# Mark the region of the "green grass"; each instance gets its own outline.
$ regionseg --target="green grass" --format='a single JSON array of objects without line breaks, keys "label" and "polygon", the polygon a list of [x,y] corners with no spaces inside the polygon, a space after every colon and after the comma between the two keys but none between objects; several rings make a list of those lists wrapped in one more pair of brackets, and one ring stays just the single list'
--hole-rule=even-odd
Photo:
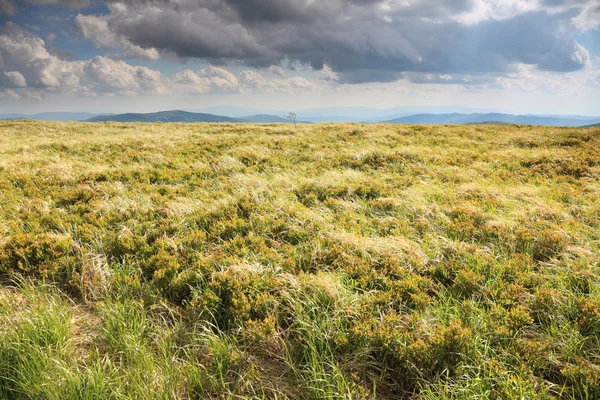
[{"label": "green grass", "polygon": [[426,126],[342,124],[298,125],[205,124],[55,123],[13,121],[0,123],[0,399],[223,399],[375,399],[414,398],[429,399],[600,399],[600,129],[511,126]]}]

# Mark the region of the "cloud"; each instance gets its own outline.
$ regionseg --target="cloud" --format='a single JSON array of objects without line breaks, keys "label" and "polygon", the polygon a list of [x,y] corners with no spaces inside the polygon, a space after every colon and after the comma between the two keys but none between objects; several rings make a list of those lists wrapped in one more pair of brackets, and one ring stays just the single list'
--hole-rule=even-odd
[{"label": "cloud", "polygon": [[91,4],[90,0],[25,0],[26,2],[36,4],[60,4],[74,8],[82,8],[89,7]]},{"label": "cloud", "polygon": [[47,88],[75,86],[79,82],[79,78],[83,67],[83,63],[77,62],[67,62],[49,53],[46,48],[43,40],[37,37],[25,36],[21,33],[9,35],[0,35],[0,59],[2,60],[0,70],[4,73],[10,73],[17,70],[30,87]]},{"label": "cloud", "polygon": [[122,58],[134,57],[154,59],[162,55],[184,59],[195,58],[218,66],[243,65],[258,69],[266,69],[281,78],[280,71],[272,68],[283,63],[290,65],[309,65],[320,72],[327,64],[329,80],[344,83],[387,82],[398,80],[405,72],[462,75],[502,75],[514,70],[516,65],[529,64],[541,70],[568,72],[583,69],[590,56],[575,40],[577,30],[597,26],[597,0],[449,0],[433,6],[427,0],[333,0],[325,2],[308,0],[133,0],[126,2],[109,1],[110,14],[105,15],[77,16],[75,24],[84,37],[94,41],[98,47],[122,50]]},{"label": "cloud", "polygon": [[334,71],[326,64],[325,63],[320,73],[324,80],[327,81],[335,82],[339,81],[339,75]]},{"label": "cloud", "polygon": [[68,51],[64,51],[54,48],[54,44],[56,40],[56,36],[53,32],[47,35],[45,43],[46,48],[49,53],[58,57],[62,59],[69,60],[76,60],[79,58],[73,53]]},{"label": "cloud", "polygon": [[224,69],[212,66],[209,66],[196,72],[189,70],[185,70],[176,74],[173,78],[172,81],[176,89],[183,92],[194,94],[206,94],[215,92],[224,93],[239,92],[239,86],[238,79],[231,73]]},{"label": "cloud", "polygon": [[581,3],[585,4],[587,3],[580,14],[573,18],[573,22],[577,28],[581,31],[585,31],[593,29],[599,29],[600,25],[600,0],[592,0],[588,2],[581,0]]},{"label": "cloud", "polygon": [[140,92],[149,92],[160,93],[165,91],[164,87],[161,81],[161,76],[160,72],[141,66],[132,66],[120,60],[115,60],[105,57],[97,56],[85,64],[83,68],[82,82],[84,86],[92,88],[97,93],[119,93],[129,95],[134,95]]},{"label": "cloud", "polygon": [[304,78],[297,76],[278,81],[283,83],[282,87],[288,87],[296,89],[313,90],[318,90],[319,86],[312,82]]},{"label": "cloud", "polygon": [[[185,93],[203,95],[214,93],[265,93],[319,90],[345,84],[386,83],[402,80],[408,83],[493,87],[514,86],[519,77],[540,73],[563,77],[593,68],[590,53],[575,40],[580,32],[600,27],[600,0],[448,0],[434,6],[425,0],[130,0],[104,0],[109,12],[91,15],[79,13],[72,22],[81,36],[107,52],[90,60],[77,60],[74,55],[56,49],[51,35],[44,40],[12,23],[7,23],[0,38],[0,86],[5,96],[67,91],[89,94]],[[190,59],[200,60],[210,66],[197,70],[187,69],[168,76],[150,68],[131,65],[131,59],[156,60],[161,58],[185,63]],[[91,4],[89,0],[23,0],[38,4],[62,4],[69,7],[84,7]],[[15,0],[0,0],[0,12],[16,14]]]},{"label": "cloud", "polygon": [[[243,66],[267,71],[280,78],[286,78],[280,65],[307,66],[322,72],[323,79],[332,82],[356,84],[371,82],[392,82],[408,73],[461,76],[504,76],[523,64],[534,66],[539,70],[565,73],[583,69],[589,61],[589,54],[575,39],[576,33],[600,27],[600,0],[449,0],[433,5],[427,0],[179,0],[104,0],[110,13],[99,15],[76,15],[73,25],[84,39],[93,41],[98,48],[107,49],[109,58],[157,60],[161,57],[186,59],[195,58],[216,66]],[[25,0],[37,4],[61,4],[72,7],[88,7],[90,0]],[[0,11],[14,14],[16,9],[14,0],[0,0]]]},{"label": "cloud", "polygon": [[22,35],[28,37],[33,37],[35,36],[32,32],[28,30],[23,28],[11,21],[8,21],[4,26],[0,27],[0,32],[3,32],[8,35],[14,36],[18,35]]},{"label": "cloud", "polygon": [[555,73],[536,70],[529,65],[522,64],[517,67],[517,71],[509,73],[504,77],[500,77],[496,79],[496,84],[492,88],[501,90],[534,93],[541,93],[561,95],[580,95],[597,91],[600,86],[600,80],[594,84],[594,79],[597,80],[600,75],[598,70],[590,67],[584,69],[561,77],[561,79],[556,79]]},{"label": "cloud", "polygon": [[260,90],[269,92],[275,90],[275,86],[267,82],[265,78],[256,71],[252,70],[241,71],[240,80],[241,84],[245,91]]},{"label": "cloud", "polygon": [[[92,30],[109,31],[114,35],[119,35],[118,39],[111,36],[110,40],[88,35],[99,47],[105,47],[105,41],[126,51],[128,46],[135,45],[145,49],[157,49],[165,53],[171,53],[183,58],[203,58],[221,64],[235,60],[254,59],[264,59],[270,52],[267,46],[260,45],[248,30],[236,21],[228,21],[221,18],[213,11],[207,8],[195,7],[191,0],[185,8],[183,4],[174,5],[167,2],[145,2],[114,3],[110,5],[111,14],[104,16],[93,16],[79,19],[78,24],[79,31]],[[275,57],[274,53],[269,57]]]},{"label": "cloud", "polygon": [[97,47],[107,49],[118,49],[122,50],[122,54],[112,56],[126,58],[137,58],[151,60],[155,60],[160,57],[159,52],[153,48],[142,48],[129,42],[125,37],[118,35],[110,29],[108,22],[105,18],[87,15],[78,14],[74,20],[74,25],[84,39],[93,40]]},{"label": "cloud", "polygon": [[7,86],[11,85],[15,87],[26,87],[27,85],[26,79],[24,77],[20,72],[16,71],[5,71],[4,73],[3,71],[4,78],[4,82],[6,82]]},{"label": "cloud", "polygon": [[196,72],[189,70],[185,70],[175,74],[171,80],[171,86],[174,92],[181,92],[193,94],[228,93],[264,93],[287,92],[302,90],[320,90],[319,86],[312,82],[302,77],[278,77],[273,79],[264,77],[256,70],[244,70],[237,77],[230,72],[222,68],[213,66],[208,66]]},{"label": "cloud", "polygon": [[[38,97],[48,93],[68,93],[80,95],[124,95],[180,93],[204,95],[214,93],[282,92],[296,90],[319,90],[318,85],[303,78],[279,76],[273,79],[265,78],[256,70],[242,71],[238,77],[224,68],[210,65],[197,71],[185,70],[168,77],[163,76],[159,71],[143,66],[131,65],[122,60],[103,56],[96,56],[89,60],[73,60],[61,57],[58,51],[51,45],[55,37],[49,36],[50,44],[13,24],[9,24],[0,37],[0,91],[4,97]],[[273,69],[273,71],[283,74],[283,70]]]},{"label": "cloud", "polygon": [[15,14],[16,14],[17,10],[16,5],[14,0],[0,0],[0,14],[5,14],[11,16]]},{"label": "cloud", "polygon": [[[85,8],[91,6],[90,0],[23,0],[28,3],[43,5],[54,4],[59,4],[70,7],[75,8]],[[15,0],[0,0],[0,14],[6,14],[10,16],[15,15],[18,11]]]},{"label": "cloud", "polygon": [[257,92],[266,93],[301,91],[307,90],[308,91],[317,90],[321,89],[318,85],[304,78],[298,76],[287,78],[287,77],[271,79],[263,77],[257,70],[245,70],[240,73],[239,81],[241,91],[247,93]]},{"label": "cloud", "polygon": [[35,97],[47,92],[67,92],[90,95],[101,94],[122,94],[131,95],[141,93],[160,93],[165,91],[160,72],[141,66],[132,66],[120,60],[114,60],[106,57],[98,56],[90,60],[81,60],[71,61],[63,59],[49,50],[45,42],[41,38],[29,35],[12,27],[7,34],[0,35],[0,90],[12,96]]},{"label": "cloud", "polygon": [[282,67],[277,65],[273,65],[268,68],[268,70],[269,72],[281,78],[285,78],[285,73]]}]

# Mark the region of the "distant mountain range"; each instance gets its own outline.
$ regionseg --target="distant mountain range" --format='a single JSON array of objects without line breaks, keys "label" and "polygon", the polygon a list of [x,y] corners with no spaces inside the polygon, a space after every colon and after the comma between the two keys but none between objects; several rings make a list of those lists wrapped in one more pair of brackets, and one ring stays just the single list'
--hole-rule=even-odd
[{"label": "distant mountain range", "polygon": [[[299,123],[346,122],[412,124],[513,124],[555,126],[592,126],[600,124],[600,117],[596,117],[572,115],[517,115],[500,113],[464,112],[438,113],[447,109],[469,111],[473,109],[455,107],[403,107],[382,110],[359,107],[337,107],[333,108],[302,110],[297,112]],[[284,111],[228,107],[215,107],[210,109],[204,109],[213,112],[193,112],[177,110],[151,113],[101,114],[88,113],[56,112],[27,115],[15,113],[0,115],[0,119],[27,119],[38,120],[104,122],[110,121],[121,122],[218,122],[241,123],[249,122],[256,123],[290,123],[289,119],[283,118]],[[433,112],[417,112],[429,109]]]},{"label": "distant mountain range", "polygon": [[[380,109],[365,107],[335,107],[317,108],[294,110],[298,116],[298,120],[315,123],[326,122],[379,122],[416,114],[427,113],[475,113],[492,112],[493,110],[480,109],[452,106],[407,106],[384,109]],[[237,118],[245,118],[249,115],[259,114],[276,115],[282,116],[290,110],[263,109],[240,107],[211,107],[193,111],[197,112],[224,115]]]},{"label": "distant mountain range", "polygon": [[[516,115],[496,113],[475,113],[471,114],[452,113],[448,114],[416,114],[385,121],[364,121],[368,122],[382,122],[400,124],[487,124],[491,123],[506,124],[515,124],[553,126],[575,126],[590,125],[590,123],[600,123],[600,118],[596,119],[578,118],[555,116]],[[273,115],[261,114],[237,118],[204,113],[193,113],[182,111],[166,111],[157,113],[139,114],[125,114],[98,116],[85,120],[91,122],[113,121],[120,122],[221,122],[242,123],[246,122],[263,123],[290,123],[287,119]],[[325,117],[313,117],[311,122],[339,122],[346,120],[342,117]]]},{"label": "distant mountain range", "polygon": [[384,122],[400,124],[473,124],[482,123],[520,124],[529,125],[554,126],[575,126],[589,125],[590,122],[600,123],[600,118],[593,120],[584,119],[565,116],[546,116],[524,115],[518,115],[495,113],[483,113],[468,114],[453,113],[449,114],[418,114],[390,120]]}]

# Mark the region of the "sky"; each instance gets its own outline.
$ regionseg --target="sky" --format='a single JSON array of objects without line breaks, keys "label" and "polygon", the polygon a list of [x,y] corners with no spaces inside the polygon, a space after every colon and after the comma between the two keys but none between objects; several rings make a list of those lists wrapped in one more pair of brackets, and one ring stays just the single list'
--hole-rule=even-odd
[{"label": "sky", "polygon": [[217,106],[247,107],[293,111],[305,108],[353,106],[384,108],[411,106],[455,106],[516,113],[600,115],[600,0],[130,0],[0,0],[0,113],[30,113],[56,111],[121,112],[149,112],[173,109],[193,110]]}]

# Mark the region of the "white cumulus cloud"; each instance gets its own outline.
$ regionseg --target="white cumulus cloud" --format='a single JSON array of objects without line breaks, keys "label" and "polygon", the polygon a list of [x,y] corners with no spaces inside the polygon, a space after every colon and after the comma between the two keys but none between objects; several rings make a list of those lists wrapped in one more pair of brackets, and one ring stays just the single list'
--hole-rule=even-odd
[{"label": "white cumulus cloud", "polygon": [[230,72],[224,69],[212,66],[209,66],[195,72],[191,70],[185,70],[178,73],[172,79],[174,90],[192,94],[206,94],[214,92],[225,93],[237,92],[239,89],[238,79]]},{"label": "white cumulus cloud", "polygon": [[11,29],[8,34],[0,35],[0,88],[6,96],[36,97],[46,92],[68,92],[91,95],[99,93],[104,94],[125,94],[130,95],[149,92],[160,93],[165,91],[160,72],[143,66],[132,66],[120,60],[114,60],[106,57],[98,56],[90,60],[81,60],[71,61],[60,58],[54,52],[50,52],[46,43],[41,38],[25,34],[17,29]]}]

